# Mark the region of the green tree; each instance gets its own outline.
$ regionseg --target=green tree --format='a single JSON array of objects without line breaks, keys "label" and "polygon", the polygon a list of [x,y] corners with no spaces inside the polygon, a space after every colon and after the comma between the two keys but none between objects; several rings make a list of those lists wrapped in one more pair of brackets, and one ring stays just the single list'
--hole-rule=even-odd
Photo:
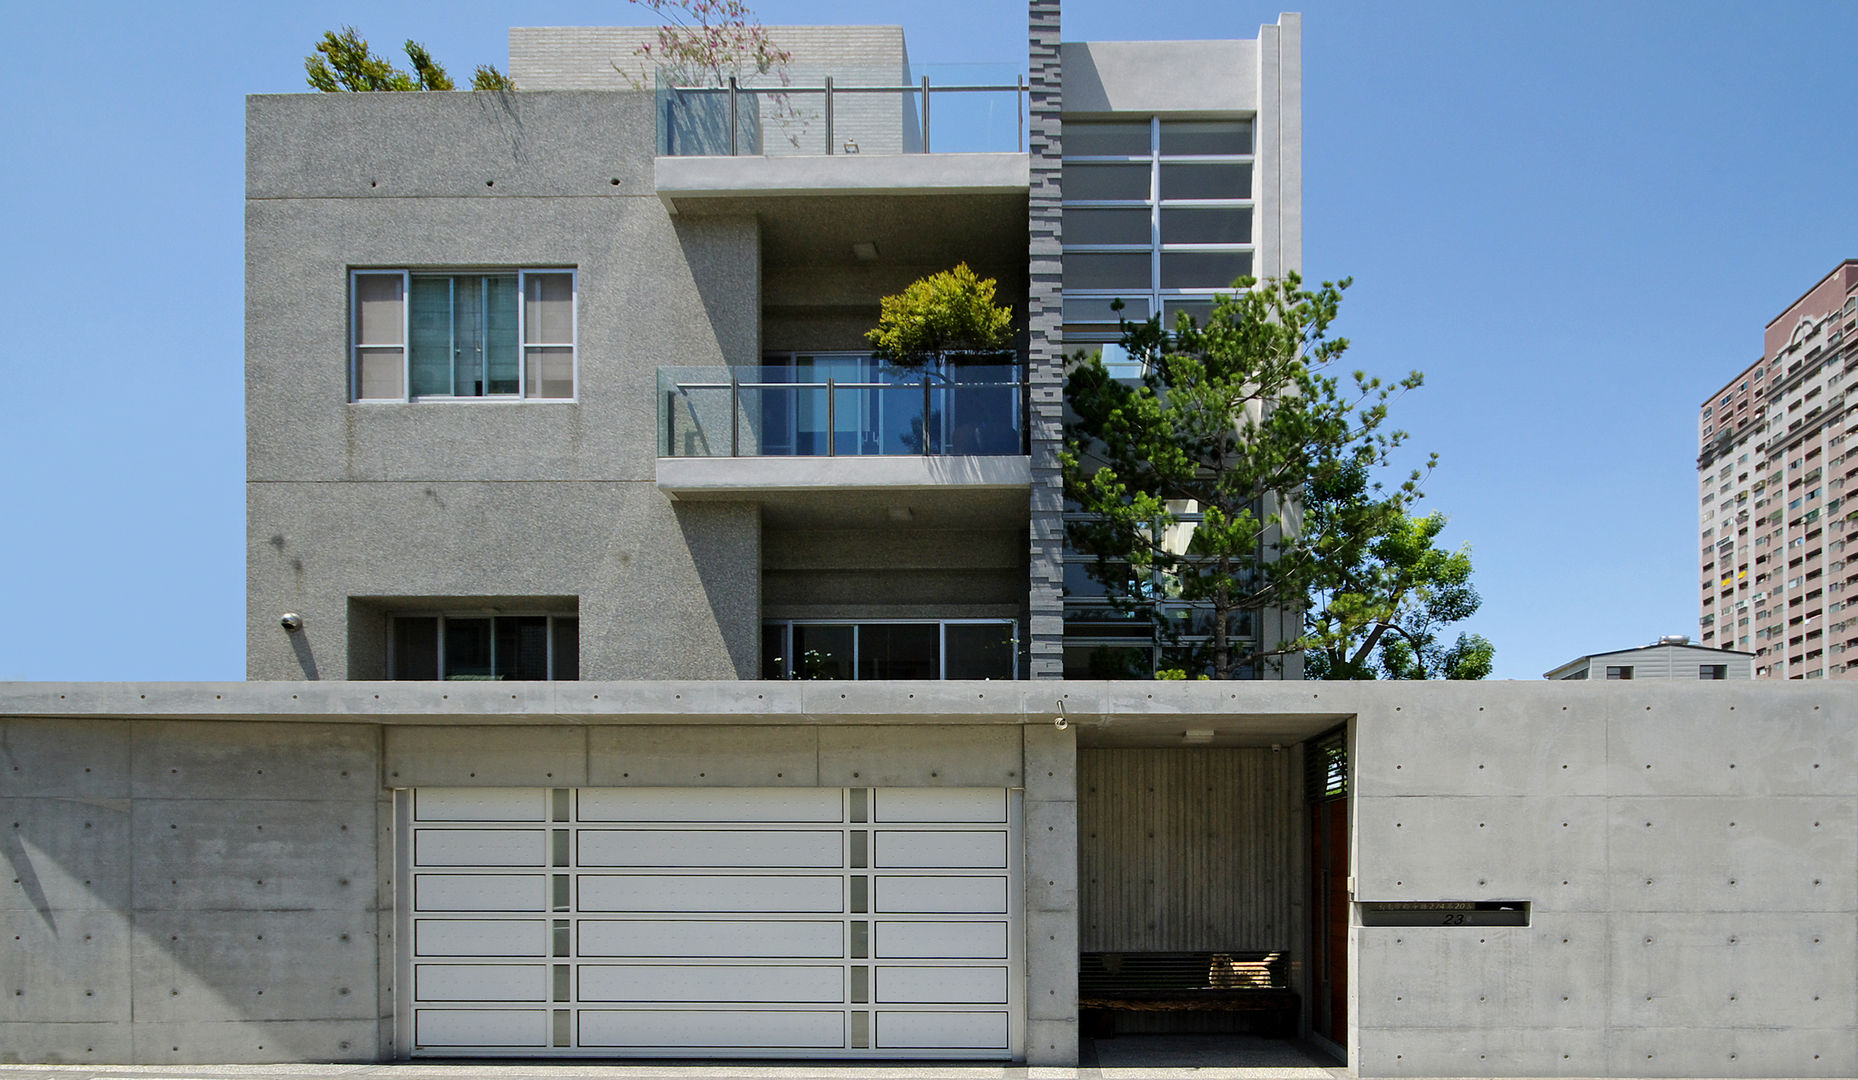
[{"label": "green tree", "polygon": [[[1156,319],[1124,326],[1123,346],[1144,368],[1140,381],[1113,378],[1098,356],[1079,357],[1066,382],[1071,413],[1062,459],[1067,497],[1085,513],[1067,525],[1069,540],[1116,607],[1152,620],[1159,640],[1176,648],[1166,674],[1205,673],[1222,680],[1281,663],[1286,655],[1306,651],[1301,634],[1272,641],[1262,627],[1246,628],[1243,615],[1274,608],[1300,614],[1323,584],[1329,561],[1364,550],[1401,523],[1419,494],[1420,470],[1387,487],[1367,479],[1385,466],[1406,435],[1387,424],[1387,401],[1423,381],[1417,371],[1389,384],[1360,372],[1337,373],[1348,340],[1328,335],[1348,280],[1307,289],[1294,273],[1279,280],[1239,279],[1236,293],[1219,298],[1204,328],[1184,317],[1169,331]],[[1304,513],[1308,492],[1333,495],[1314,515]],[[1205,644],[1183,644],[1184,637],[1208,635]]]},{"label": "green tree", "polygon": [[903,292],[881,298],[879,325],[866,334],[878,357],[902,368],[939,368],[953,355],[999,353],[1012,343],[1012,308],[996,304],[997,280],[980,277],[963,262],[952,269],[932,274],[911,283]]},{"label": "green tree", "polygon": [[[1478,634],[1461,634],[1449,647],[1438,639],[1442,627],[1471,617],[1482,601],[1471,582],[1472,564],[1468,547],[1448,552],[1435,544],[1447,520],[1442,513],[1422,517],[1404,514],[1377,535],[1363,537],[1363,543],[1332,550],[1315,582],[1306,616],[1306,677],[1322,679],[1480,679],[1489,676],[1495,648]],[[1331,515],[1359,501],[1368,483],[1364,475],[1341,475],[1333,491],[1313,490],[1306,494],[1305,524],[1323,528]]]},{"label": "green tree", "polygon": [[[305,58],[307,81],[312,89],[324,92],[413,91],[455,90],[455,84],[444,68],[421,43],[408,39],[403,46],[413,70],[410,74],[374,52],[355,27],[346,25],[340,32],[327,31],[314,47],[314,52]],[[512,90],[516,87],[509,77],[490,65],[479,65],[473,79],[473,90]]]}]

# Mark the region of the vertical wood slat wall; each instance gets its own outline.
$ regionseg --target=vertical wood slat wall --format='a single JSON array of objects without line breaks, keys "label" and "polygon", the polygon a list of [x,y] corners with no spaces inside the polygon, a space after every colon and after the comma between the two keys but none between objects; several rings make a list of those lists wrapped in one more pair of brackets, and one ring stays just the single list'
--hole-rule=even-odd
[{"label": "vertical wood slat wall", "polygon": [[1078,753],[1080,950],[1085,951],[1143,951],[1282,950],[1302,960],[1297,907],[1301,797],[1296,753],[1266,749],[1084,749]]}]

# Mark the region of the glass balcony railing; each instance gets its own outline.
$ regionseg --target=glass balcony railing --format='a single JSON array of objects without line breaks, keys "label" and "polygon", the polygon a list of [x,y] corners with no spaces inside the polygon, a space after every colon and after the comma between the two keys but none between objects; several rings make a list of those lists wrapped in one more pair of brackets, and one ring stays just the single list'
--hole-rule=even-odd
[{"label": "glass balcony railing", "polygon": [[659,156],[783,156],[860,154],[1025,152],[1029,86],[1022,72],[986,65],[941,65],[913,70],[905,80],[900,71],[854,70],[781,84],[770,77],[732,78],[720,86],[676,86],[660,72],[655,90]]},{"label": "glass balcony railing", "polygon": [[665,367],[658,372],[659,457],[841,456],[916,455],[943,456],[1005,456],[1026,454],[1023,371],[1017,363],[963,363],[942,372],[893,369],[865,357],[800,358],[798,363],[734,367]]}]

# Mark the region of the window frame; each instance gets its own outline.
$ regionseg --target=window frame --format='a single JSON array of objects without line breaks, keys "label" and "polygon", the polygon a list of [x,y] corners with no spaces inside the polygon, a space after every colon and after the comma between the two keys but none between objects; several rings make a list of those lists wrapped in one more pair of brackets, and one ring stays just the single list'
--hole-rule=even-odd
[{"label": "window frame", "polygon": [[782,636],[782,660],[785,673],[778,681],[804,681],[795,677],[793,663],[793,627],[798,626],[844,626],[852,630],[851,679],[842,681],[894,681],[890,680],[868,680],[860,678],[860,627],[867,626],[933,625],[937,627],[938,671],[937,681],[949,681],[948,668],[947,627],[951,625],[994,625],[1010,627],[1014,658],[1011,668],[1011,675],[998,681],[1018,681],[1022,641],[1018,619],[1002,617],[930,618],[810,618],[774,618],[761,620],[762,631],[778,627]]},{"label": "window frame", "polygon": [[[1213,301],[1217,296],[1234,292],[1231,284],[1201,287],[1163,287],[1162,265],[1165,254],[1247,254],[1250,275],[1258,271],[1258,115],[1254,112],[1207,118],[1146,117],[1104,118],[1111,123],[1148,123],[1150,144],[1145,155],[1063,155],[1063,163],[1079,165],[1142,164],[1149,169],[1149,188],[1145,199],[1083,199],[1064,195],[1060,210],[1145,209],[1150,220],[1147,243],[1063,243],[1063,254],[1147,254],[1150,262],[1146,289],[1062,289],[1063,300],[1102,301],[1121,299],[1133,309],[1139,302],[1147,312],[1130,312],[1130,320],[1138,322],[1152,314],[1163,317],[1165,327],[1174,325],[1167,315],[1169,305]],[[1250,196],[1243,198],[1205,199],[1162,198],[1162,169],[1168,165],[1243,165],[1250,169]],[[1161,147],[1162,124],[1175,121],[1247,124],[1252,152],[1243,155],[1163,154]],[[1162,216],[1172,209],[1244,210],[1248,215],[1249,241],[1201,243],[1162,240]],[[1119,324],[1098,319],[1069,319],[1062,316],[1066,341],[1081,344],[1114,344],[1120,336]]]},{"label": "window frame", "polygon": [[[350,267],[348,291],[348,403],[353,404],[409,404],[439,402],[513,402],[578,403],[581,381],[578,315],[579,301],[578,268],[551,266],[511,267],[489,267],[419,268]],[[413,394],[411,359],[411,280],[415,277],[445,277],[515,273],[517,280],[515,345],[517,353],[516,393],[507,394],[460,395],[456,394]],[[400,282],[401,329],[399,349],[401,353],[401,393],[400,397],[362,396],[361,353],[363,349],[392,349],[390,345],[362,345],[360,338],[359,282],[362,277],[397,277]],[[527,287],[530,276],[566,274],[569,280],[570,323],[573,340],[568,343],[527,341]],[[528,394],[530,353],[534,350],[568,348],[572,356],[572,393],[565,397],[532,396]]]},{"label": "window frame", "polygon": [[[555,610],[495,610],[484,608],[458,608],[454,609],[414,609],[389,611],[386,615],[386,681],[435,682],[466,681],[516,681],[499,678],[454,680],[445,675],[445,623],[447,619],[487,619],[491,621],[491,666],[495,670],[496,619],[545,617],[547,621],[545,635],[547,647],[546,664],[549,673],[546,681],[579,681],[579,613]],[[399,660],[397,654],[395,623],[400,619],[432,618],[437,620],[435,655],[436,670],[440,673],[435,680],[402,679],[398,676]],[[576,622],[576,642],[577,672],[575,679],[563,679],[556,675],[556,631],[558,620],[573,618]]]}]

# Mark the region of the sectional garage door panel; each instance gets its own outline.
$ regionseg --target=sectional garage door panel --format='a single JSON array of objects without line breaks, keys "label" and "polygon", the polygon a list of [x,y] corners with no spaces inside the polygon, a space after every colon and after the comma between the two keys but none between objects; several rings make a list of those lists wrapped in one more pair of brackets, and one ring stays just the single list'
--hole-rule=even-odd
[{"label": "sectional garage door panel", "polygon": [[749,1056],[759,1056],[763,1051],[836,1050],[846,1045],[845,1014],[839,1011],[630,1010],[625,1012],[588,1009],[581,1013],[580,1033],[582,1047],[656,1051],[662,1049],[701,1051],[705,1057],[713,1051],[750,1051]]},{"label": "sectional garage door panel", "polygon": [[843,832],[775,830],[581,830],[577,859],[582,867],[648,868],[669,867],[785,868],[839,868],[844,865]]},{"label": "sectional garage door panel", "polygon": [[844,911],[845,882],[842,876],[775,874],[760,875],[706,874],[695,873],[678,875],[654,874],[616,875],[586,874],[580,877],[580,909],[587,912],[819,913]]},{"label": "sectional garage door panel", "polygon": [[845,968],[839,965],[826,966],[717,964],[713,965],[605,965],[583,964],[580,969],[579,998],[590,1002],[841,1004],[845,997]]},{"label": "sectional garage door panel", "polygon": [[751,958],[758,959],[825,958],[839,959],[845,956],[845,923],[841,921],[770,920],[668,920],[656,919],[606,920],[587,918],[580,920],[579,955],[584,957],[689,958]]},{"label": "sectional garage door panel", "polygon": [[549,1013],[544,1009],[455,1009],[429,1008],[416,1011],[416,1033],[420,1044],[473,1049],[517,1049],[540,1050],[548,1046]]},{"label": "sectional garage door panel", "polygon": [[413,929],[413,954],[422,957],[545,957],[548,953],[548,923],[541,919],[514,920],[473,919],[415,919]]},{"label": "sectional garage door panel", "polygon": [[398,793],[401,961],[396,1030],[405,1053],[442,1056],[650,1056],[1010,1058],[1021,1052],[1024,1024],[1017,796],[1002,789],[423,789]]}]

